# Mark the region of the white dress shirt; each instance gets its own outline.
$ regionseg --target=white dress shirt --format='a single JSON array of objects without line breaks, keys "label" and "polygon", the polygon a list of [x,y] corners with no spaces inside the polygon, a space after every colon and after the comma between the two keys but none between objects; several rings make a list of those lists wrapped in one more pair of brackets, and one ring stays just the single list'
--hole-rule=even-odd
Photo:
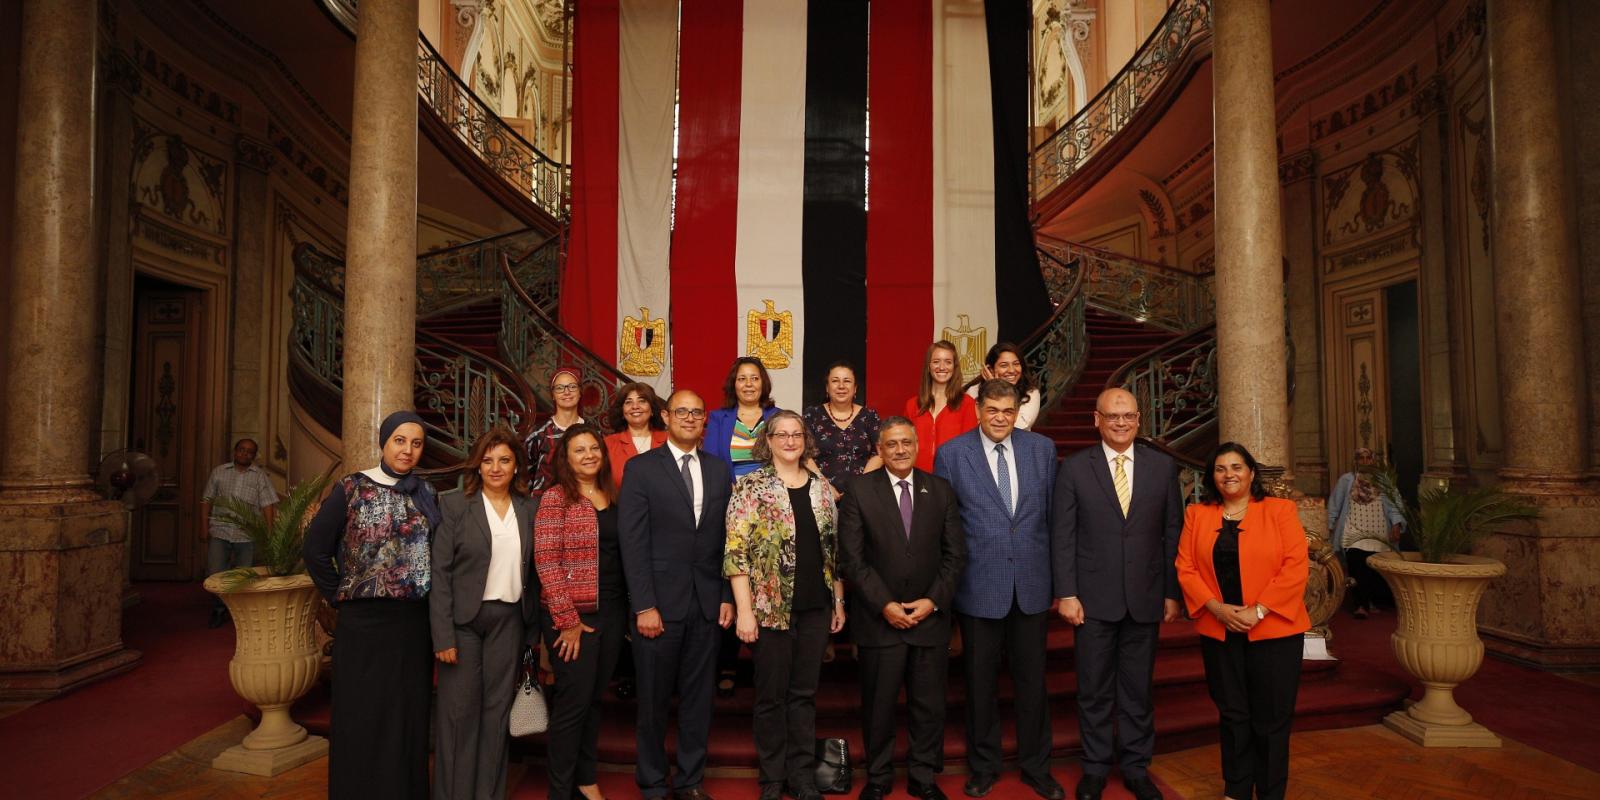
[{"label": "white dress shirt", "polygon": [[520,570],[521,560],[521,546],[519,528],[514,504],[508,505],[505,517],[500,517],[487,495],[483,493],[482,499],[491,535],[491,556],[482,600],[515,603],[521,601],[523,588]]},{"label": "white dress shirt", "polygon": [[1126,451],[1119,453],[1102,440],[1102,448],[1106,458],[1109,472],[1114,479],[1116,472],[1116,460],[1118,456],[1127,456],[1124,465],[1124,470],[1128,480],[1131,495],[1134,477],[1135,452],[1136,448],[1133,444],[1129,445]]},{"label": "white dress shirt", "polygon": [[1018,494],[1018,479],[1015,455],[1012,436],[1008,433],[1007,437],[999,442],[992,441],[980,431],[980,438],[984,447],[986,459],[991,473],[991,478],[998,484],[998,445],[1005,445],[1004,456],[1007,462],[1011,507],[1005,510],[1009,513],[1014,513]]},{"label": "white dress shirt", "polygon": [[890,485],[892,495],[898,507],[900,493],[899,484],[902,479],[908,483],[908,490],[912,498],[912,505],[914,510],[916,502],[915,496],[916,492],[915,470],[914,469],[903,478],[896,477],[886,466],[881,471],[886,477]]},{"label": "white dress shirt", "polygon": [[704,499],[705,476],[703,467],[696,451],[685,451],[677,447],[669,438],[666,443],[673,458],[675,470],[681,473],[684,456],[690,457],[690,466],[694,481],[692,502],[695,522],[698,526],[701,519]]}]

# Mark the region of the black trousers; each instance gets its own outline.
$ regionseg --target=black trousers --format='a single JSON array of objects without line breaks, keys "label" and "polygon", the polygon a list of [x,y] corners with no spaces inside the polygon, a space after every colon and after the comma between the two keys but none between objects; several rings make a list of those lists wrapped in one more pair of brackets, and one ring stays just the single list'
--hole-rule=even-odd
[{"label": "black trousers", "polygon": [[1154,734],[1152,691],[1159,623],[1140,623],[1125,615],[1120,621],[1107,621],[1088,618],[1075,630],[1074,646],[1078,684],[1079,727],[1083,749],[1082,764],[1085,774],[1106,776],[1117,756],[1115,745],[1121,745],[1120,768],[1124,778],[1144,778],[1153,754]]},{"label": "black trousers", "polygon": [[903,686],[906,693],[910,738],[908,779],[915,784],[931,784],[942,767],[949,655],[947,645],[917,646],[902,643],[886,646],[858,646],[863,708],[863,734],[868,782],[888,788],[893,784],[893,754],[896,737],[896,702]]},{"label": "black trousers", "polygon": [[753,713],[754,738],[758,755],[759,779],[762,784],[786,783],[793,789],[814,789],[815,753],[815,700],[823,654],[828,640],[831,612],[826,609],[793,612],[787,631],[761,627],[757,641],[751,645],[754,661],[755,703]]},{"label": "black trousers", "polygon": [[662,634],[652,639],[640,635],[634,627],[631,637],[636,673],[637,707],[635,779],[643,798],[665,797],[669,792],[665,742],[673,692],[676,688],[679,697],[676,746],[676,770],[670,790],[687,790],[701,786],[712,717],[717,653],[723,629],[700,614],[695,604],[689,614],[683,620],[665,621]]},{"label": "black trousers", "polygon": [[1299,681],[1304,634],[1250,642],[1246,635],[1229,633],[1223,642],[1202,636],[1202,652],[1209,692],[1218,709],[1222,771],[1227,795],[1236,798],[1256,797],[1260,800],[1274,800],[1285,797],[1289,763],[1289,739]]},{"label": "black trousers", "polygon": [[438,800],[469,797],[496,800],[505,797],[509,735],[508,724],[525,632],[519,604],[485,600],[471,624],[455,627],[457,663],[437,665],[437,702],[433,796]]},{"label": "black trousers", "polygon": [[1045,656],[1048,612],[1025,614],[1017,606],[1014,598],[1012,608],[1004,618],[990,619],[958,614],[963,640],[963,660],[966,688],[966,731],[969,769],[974,773],[998,773],[1003,766],[997,689],[1001,659],[1004,652],[1014,688],[1019,767],[1023,774],[1038,781],[1048,777],[1051,740],[1048,697],[1045,681]]},{"label": "black trousers", "polygon": [[1346,548],[1345,553],[1345,561],[1350,577],[1356,582],[1350,589],[1350,596],[1354,608],[1370,607],[1380,605],[1393,606],[1393,595],[1383,577],[1368,564],[1368,560],[1375,552],[1352,548]]},{"label": "black trousers", "polygon": [[578,658],[570,662],[562,660],[552,645],[560,635],[546,615],[542,620],[546,642],[551,646],[550,661],[556,680],[552,697],[546,750],[549,773],[549,797],[553,800],[568,800],[578,796],[576,786],[596,784],[597,747],[604,691],[622,651],[628,616],[625,600],[602,601],[599,611],[580,614],[581,623],[595,630],[581,634]]},{"label": "black trousers", "polygon": [[364,800],[371,797],[427,799],[429,793],[428,736],[434,662],[427,601],[388,600],[349,600],[340,604],[333,649],[334,671],[328,774],[330,798]]}]

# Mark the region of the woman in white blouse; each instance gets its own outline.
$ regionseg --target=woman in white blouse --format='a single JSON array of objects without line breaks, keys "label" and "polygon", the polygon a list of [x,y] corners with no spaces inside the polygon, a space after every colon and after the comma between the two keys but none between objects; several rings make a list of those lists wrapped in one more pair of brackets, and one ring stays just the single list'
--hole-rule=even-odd
[{"label": "woman in white blouse", "polygon": [[983,381],[999,379],[1016,385],[1021,398],[1014,428],[1029,431],[1040,413],[1041,395],[1025,362],[1020,347],[1010,342],[1002,342],[991,347],[987,353],[984,365],[966,392],[976,401]]},{"label": "woman in white blouse", "polygon": [[433,541],[429,601],[431,633],[438,666],[434,797],[504,798],[506,781],[509,713],[522,648],[538,642],[536,619],[540,590],[533,566],[532,527],[539,503],[527,493],[519,443],[513,432],[499,427],[484,434],[474,444],[468,463],[477,467],[467,473],[463,490],[440,496],[442,521]]}]

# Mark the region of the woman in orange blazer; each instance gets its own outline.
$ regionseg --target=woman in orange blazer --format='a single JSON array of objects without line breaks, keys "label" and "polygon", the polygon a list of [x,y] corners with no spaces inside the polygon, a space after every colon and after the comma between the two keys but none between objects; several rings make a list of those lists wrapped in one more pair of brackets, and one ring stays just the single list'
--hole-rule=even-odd
[{"label": "woman in orange blazer", "polygon": [[1190,617],[1196,618],[1209,692],[1219,711],[1222,771],[1227,799],[1283,798],[1287,785],[1290,728],[1297,694],[1304,633],[1311,626],[1303,598],[1308,572],[1308,546],[1295,504],[1288,500],[1267,497],[1257,473],[1257,463],[1242,445],[1227,441],[1212,454],[1205,501],[1187,507],[1175,566]]},{"label": "woman in orange blazer", "polygon": [[661,412],[665,410],[665,404],[648,384],[640,382],[625,383],[618,391],[608,414],[609,427],[614,432],[604,437],[604,443],[615,477],[616,485],[620,486],[624,477],[626,463],[634,456],[661,445],[667,437]]}]

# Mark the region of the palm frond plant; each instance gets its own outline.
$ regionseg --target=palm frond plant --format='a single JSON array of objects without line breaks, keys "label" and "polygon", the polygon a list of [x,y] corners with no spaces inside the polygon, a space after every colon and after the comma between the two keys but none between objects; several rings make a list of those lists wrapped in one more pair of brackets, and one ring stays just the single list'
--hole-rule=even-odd
[{"label": "palm frond plant", "polygon": [[[1405,521],[1405,528],[1417,546],[1422,562],[1443,563],[1451,556],[1468,554],[1477,543],[1505,523],[1535,519],[1538,515],[1537,508],[1514,495],[1495,487],[1480,487],[1454,491],[1446,487],[1435,487],[1420,491],[1417,504],[1409,504],[1399,490],[1397,474],[1391,464],[1380,464],[1361,469],[1394,508],[1399,509]],[[1387,539],[1368,537],[1393,550]]]},{"label": "palm frond plant", "polygon": [[319,478],[303,481],[293,487],[287,497],[278,503],[277,512],[270,525],[261,509],[234,498],[216,498],[214,503],[222,520],[238,528],[249,536],[266,570],[265,576],[254,568],[240,567],[222,574],[221,583],[224,592],[239,590],[261,577],[293,575],[304,571],[302,548],[306,516],[328,485],[332,477],[325,475]]}]

